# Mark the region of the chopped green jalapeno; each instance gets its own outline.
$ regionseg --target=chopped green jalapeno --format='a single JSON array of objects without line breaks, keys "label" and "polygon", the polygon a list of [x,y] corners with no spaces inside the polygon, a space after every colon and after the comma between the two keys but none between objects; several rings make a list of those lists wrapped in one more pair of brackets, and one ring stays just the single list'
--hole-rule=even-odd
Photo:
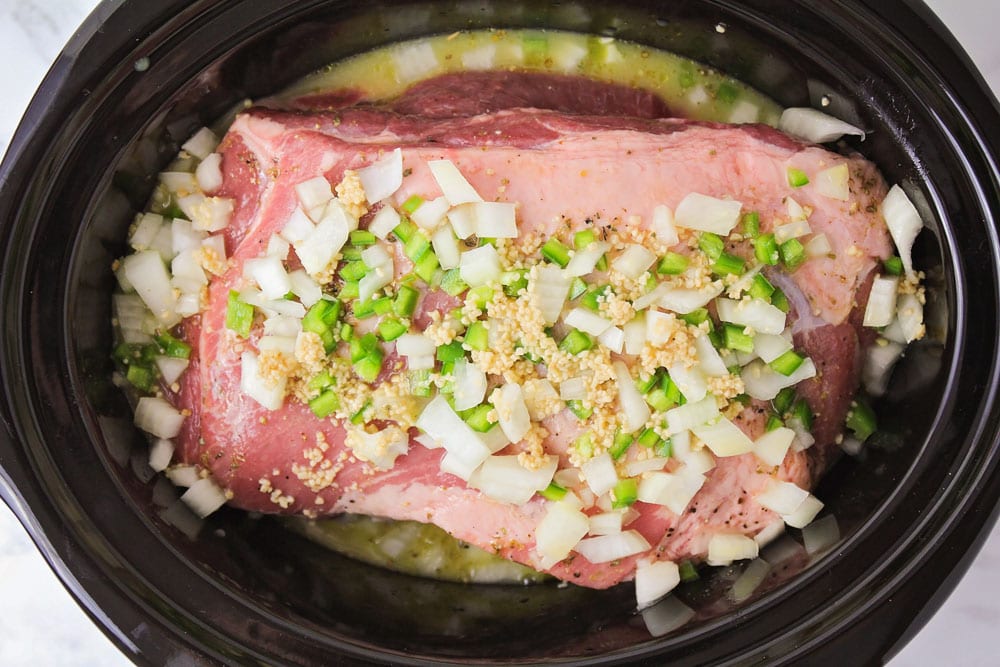
[{"label": "chopped green jalapeno", "polygon": [[234,290],[230,290],[227,303],[227,309],[225,323],[226,328],[235,331],[241,338],[248,339],[254,316],[254,307],[251,305],[241,300],[239,292]]},{"label": "chopped green jalapeno", "polygon": [[558,501],[565,497],[567,493],[566,489],[553,482],[547,487],[538,493],[546,499],[552,501]]},{"label": "chopped green jalapeno", "polygon": [[472,350],[483,351],[488,350],[488,330],[484,322],[476,321],[469,326],[465,334],[464,339],[465,344],[469,346]]},{"label": "chopped green jalapeno", "polygon": [[638,486],[637,481],[633,478],[627,478],[619,481],[612,490],[612,509],[621,509],[629,507],[638,500]]},{"label": "chopped green jalapeno", "polygon": [[408,331],[408,326],[404,324],[399,320],[390,316],[382,319],[379,323],[378,328],[379,336],[385,341],[392,341],[397,339]]},{"label": "chopped green jalapeno", "polygon": [[789,350],[770,362],[769,366],[774,370],[779,373],[786,376],[790,376],[804,363],[804,358],[793,350]]},{"label": "chopped green jalapeno", "polygon": [[727,253],[722,253],[714,263],[711,270],[718,275],[738,275],[742,273],[746,264],[743,259],[734,255]]},{"label": "chopped green jalapeno", "polygon": [[726,323],[723,328],[723,343],[726,348],[737,351],[748,353],[754,352],[753,337],[746,334],[742,326]]},{"label": "chopped green jalapeno", "polygon": [[587,334],[577,329],[573,329],[562,341],[559,346],[560,349],[571,354],[579,354],[592,348],[594,344],[593,339]]},{"label": "chopped green jalapeno", "polygon": [[744,214],[743,218],[743,233],[746,238],[755,239],[760,233],[760,220],[759,213],[755,211]]},{"label": "chopped green jalapeno", "polygon": [[404,213],[408,215],[412,214],[415,211],[426,201],[420,196],[415,194],[407,198],[400,207],[400,210]]},{"label": "chopped green jalapeno", "polygon": [[340,408],[340,401],[338,395],[332,390],[326,390],[316,397],[309,401],[308,405],[314,414],[320,418],[325,418]]},{"label": "chopped green jalapeno", "polygon": [[541,254],[545,259],[562,267],[565,268],[570,260],[569,248],[555,238],[551,238],[541,247]]},{"label": "chopped green jalapeno", "polygon": [[632,434],[626,433],[620,430],[615,434],[612,446],[609,450],[609,452],[613,459],[617,460],[625,453],[635,440]]},{"label": "chopped green jalapeno", "polygon": [[793,270],[802,264],[806,259],[805,248],[799,240],[792,238],[780,245],[780,252],[782,260],[789,269]]},{"label": "chopped green jalapeno", "polygon": [[762,234],[753,240],[755,251],[755,256],[758,262],[767,265],[777,265],[780,259],[780,252],[777,243],[773,234]]},{"label": "chopped green jalapeno", "polygon": [[416,289],[407,285],[402,285],[397,292],[393,305],[393,311],[398,317],[409,318],[414,314],[419,296],[419,291]]},{"label": "chopped green jalapeno", "polygon": [[787,168],[787,176],[789,185],[795,188],[801,187],[806,185],[810,182],[808,176],[803,170],[792,167]]},{"label": "chopped green jalapeno", "polygon": [[752,298],[769,301],[776,288],[766,279],[766,277],[759,273],[754,276],[748,291]]},{"label": "chopped green jalapeno", "polygon": [[719,235],[708,232],[704,232],[699,237],[698,242],[698,246],[712,262],[716,262],[722,255],[725,248],[725,242]]},{"label": "chopped green jalapeno", "polygon": [[687,256],[672,251],[668,251],[660,261],[657,266],[657,273],[664,275],[680,275],[686,270],[689,264],[689,260]]},{"label": "chopped green jalapeno", "polygon": [[846,425],[854,434],[857,439],[863,442],[869,438],[877,429],[877,420],[874,412],[868,404],[860,400],[855,400],[852,404],[848,412],[846,419]]}]

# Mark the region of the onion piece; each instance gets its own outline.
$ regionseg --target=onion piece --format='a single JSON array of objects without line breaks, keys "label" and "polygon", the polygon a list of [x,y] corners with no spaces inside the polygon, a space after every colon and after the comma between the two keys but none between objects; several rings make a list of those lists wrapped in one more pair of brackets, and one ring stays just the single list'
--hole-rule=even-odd
[{"label": "onion piece", "polygon": [[293,245],[296,246],[304,241],[310,234],[314,230],[315,226],[312,221],[300,207],[296,207],[280,232],[280,236]]},{"label": "onion piece", "polygon": [[493,69],[496,55],[496,45],[492,44],[487,44],[483,46],[475,49],[463,51],[461,57],[463,69],[471,70],[480,70]]},{"label": "onion piece", "polygon": [[641,610],[646,609],[664,597],[680,583],[679,568],[675,562],[665,560],[655,561],[639,560],[636,565],[635,582],[637,608]]},{"label": "onion piece", "polygon": [[500,279],[502,272],[500,258],[494,246],[487,244],[462,253],[459,268],[461,277],[470,287],[477,287]]},{"label": "onion piece", "polygon": [[482,198],[470,184],[451,160],[428,160],[427,165],[446,199],[451,206],[472,202],[483,202]]},{"label": "onion piece", "polygon": [[815,175],[814,180],[816,191],[820,194],[825,197],[842,201],[848,201],[850,196],[850,191],[849,186],[850,180],[849,167],[845,162],[821,171]]},{"label": "onion piece", "polygon": [[687,368],[682,361],[671,366],[668,370],[672,381],[676,384],[687,401],[692,402],[698,402],[705,398],[708,392],[707,376],[697,367]]},{"label": "onion piece", "polygon": [[640,355],[646,342],[646,333],[647,327],[645,314],[640,312],[637,316],[625,324],[623,328],[624,340],[624,350],[626,354],[635,355]]},{"label": "onion piece", "polygon": [[287,273],[284,268],[282,261],[276,257],[264,257],[245,260],[243,271],[243,275],[253,280],[259,287],[265,299],[276,299],[281,298],[291,290],[291,284]]},{"label": "onion piece", "polygon": [[387,205],[383,205],[375,215],[369,224],[368,230],[381,240],[386,240],[396,227],[398,227],[401,221],[401,215],[391,206]]},{"label": "onion piece", "polygon": [[189,249],[178,254],[172,259],[170,270],[172,275],[171,284],[183,293],[198,293],[203,285],[207,285],[208,280],[200,263],[195,254],[196,249]]},{"label": "onion piece", "polygon": [[196,169],[195,174],[199,188],[205,193],[211,193],[216,191],[222,187],[224,179],[221,167],[222,163],[222,155],[218,153],[212,153],[203,159]]},{"label": "onion piece", "polygon": [[782,464],[795,436],[795,432],[791,429],[784,427],[780,427],[762,435],[754,442],[753,451],[756,457],[768,465],[776,467]]},{"label": "onion piece", "polygon": [[623,427],[628,432],[633,432],[644,426],[651,413],[649,408],[644,399],[636,387],[633,379],[628,369],[622,361],[615,361],[613,366],[616,377],[619,395],[619,401],[624,417]]},{"label": "onion piece", "polygon": [[615,510],[589,516],[589,535],[610,535],[622,532],[623,520],[623,515],[622,511]]},{"label": "onion piece", "polygon": [[656,637],[664,636],[685,625],[695,616],[695,611],[684,604],[674,596],[669,596],[653,606],[642,611],[643,622],[651,636]]},{"label": "onion piece", "polygon": [[250,351],[244,351],[241,358],[241,390],[268,410],[279,410],[283,404],[286,391],[287,379],[282,377],[273,385],[260,374],[259,363],[257,355]]},{"label": "onion piece", "polygon": [[565,268],[565,272],[570,276],[575,277],[583,276],[593,272],[601,257],[605,255],[611,248],[610,244],[600,241],[594,241],[583,249],[577,250]]},{"label": "onion piece", "polygon": [[170,278],[159,252],[148,250],[127,256],[122,263],[122,269],[125,276],[147,307],[161,324],[171,327],[181,319],[176,312],[177,300],[170,282]]},{"label": "onion piece", "polygon": [[467,239],[476,233],[477,229],[477,219],[475,209],[472,203],[456,206],[447,212],[447,218],[459,239]]},{"label": "onion piece", "polygon": [[137,403],[134,414],[134,422],[137,427],[159,438],[169,439],[178,435],[184,420],[184,416],[164,399],[156,397],[141,397]]},{"label": "onion piece", "polygon": [[500,426],[508,438],[513,442],[519,442],[527,433],[530,428],[530,418],[520,385],[511,383],[502,385],[493,391],[490,397],[492,403],[496,409]]},{"label": "onion piece", "polygon": [[646,272],[656,259],[656,255],[645,247],[639,244],[632,243],[626,245],[624,249],[611,263],[611,267],[615,270],[632,279],[636,279]]},{"label": "onion piece", "polygon": [[148,463],[150,468],[156,472],[162,472],[168,467],[172,459],[175,448],[174,443],[169,439],[159,438],[154,441],[149,450]]},{"label": "onion piece", "polygon": [[708,446],[716,457],[723,457],[736,456],[752,451],[754,443],[731,421],[723,415],[714,423],[691,427],[691,431]]},{"label": "onion piece", "polygon": [[582,375],[566,379],[560,384],[559,391],[559,398],[564,401],[575,400],[580,400],[586,397],[588,391],[589,379],[586,375]]},{"label": "onion piece", "polygon": [[423,334],[416,334],[406,333],[395,340],[397,354],[410,357],[432,355],[436,354],[436,347],[433,341]]},{"label": "onion piece", "polygon": [[923,307],[916,295],[912,294],[904,294],[899,296],[897,303],[897,318],[903,334],[907,343],[923,337],[925,329],[923,322]]},{"label": "onion piece", "polygon": [[[803,237],[812,233],[812,229],[805,219],[799,219],[774,228],[774,237],[776,242],[780,244],[784,243],[790,239]],[[790,197],[788,201],[794,201]]]},{"label": "onion piece", "polygon": [[387,264],[384,264],[376,267],[371,270],[362,277],[358,284],[359,291],[358,300],[362,303],[366,302],[372,298],[376,292],[392,282],[394,275],[393,265],[391,261]]},{"label": "onion piece", "polygon": [[617,534],[586,538],[579,541],[572,549],[594,564],[609,562],[648,551],[651,547],[649,543],[638,531],[628,530]]},{"label": "onion piece", "polygon": [[874,279],[870,293],[864,316],[863,325],[869,327],[882,327],[890,324],[895,315],[899,278],[895,277],[878,276]]},{"label": "onion piece", "polygon": [[386,199],[396,193],[402,184],[403,176],[403,164],[401,148],[396,148],[370,165],[361,169],[357,173],[367,200],[371,204]]},{"label": "onion piece", "polygon": [[784,132],[813,143],[826,143],[838,140],[845,135],[865,137],[864,131],[836,118],[811,108],[793,108],[785,109],[779,121],[778,128]]},{"label": "onion piece", "polygon": [[893,368],[905,349],[904,345],[891,341],[880,341],[868,348],[862,372],[862,381],[865,388],[871,395],[876,397],[884,395]]},{"label": "onion piece", "polygon": [[410,214],[410,219],[420,227],[431,232],[437,229],[443,222],[450,206],[446,198],[442,196],[431,200],[425,201]]},{"label": "onion piece", "polygon": [[322,208],[334,197],[332,189],[330,184],[324,176],[317,176],[300,183],[295,186],[295,192],[303,210],[307,212],[316,211],[322,212]]},{"label": "onion piece", "polygon": [[189,364],[189,359],[164,356],[156,356],[155,362],[165,384],[168,386],[178,381],[183,373],[187,368]]},{"label": "onion piece", "polygon": [[568,326],[573,327],[594,336],[599,336],[610,328],[613,324],[608,320],[589,309],[577,307],[573,309],[564,317],[564,321]]},{"label": "onion piece", "polygon": [[485,373],[476,365],[463,358],[456,361],[454,367],[454,394],[455,410],[460,411],[470,409],[482,403],[487,389],[487,378]]},{"label": "onion piece", "polygon": [[739,220],[742,207],[742,202],[716,198],[697,193],[689,193],[677,206],[674,213],[675,225],[685,228],[714,233],[727,237]]},{"label": "onion piece", "polygon": [[791,527],[802,529],[809,525],[823,508],[824,504],[814,496],[810,494],[806,498],[793,513],[782,515],[784,522]]},{"label": "onion piece", "polygon": [[487,496],[501,502],[517,505],[524,504],[539,491],[545,489],[550,483],[558,465],[558,457],[546,455],[546,461],[540,468],[529,470],[520,464],[516,455],[506,456],[498,456],[494,455],[487,458],[468,480],[469,487],[478,489]]},{"label": "onion piece", "polygon": [[793,343],[784,336],[772,334],[757,333],[753,338],[754,353],[766,363],[770,363],[789,350],[793,349]]},{"label": "onion piece", "polygon": [[302,270],[297,270],[288,274],[289,281],[291,285],[291,290],[300,300],[303,306],[309,308],[322,298],[322,291],[319,285],[307,274]]},{"label": "onion piece", "polygon": [[640,296],[632,302],[633,310],[638,311],[646,309],[655,304],[659,304],[662,299],[666,296],[671,289],[668,283],[660,283],[650,291]]},{"label": "onion piece", "polygon": [[[150,213],[147,213],[137,216],[131,235],[129,237],[129,243],[132,248],[137,251],[143,251],[151,248],[164,223],[164,219],[161,215]],[[190,221],[182,221],[187,223],[190,229]],[[175,248],[175,253],[180,251]]]},{"label": "onion piece", "polygon": [[204,518],[216,511],[228,501],[224,492],[211,478],[202,478],[193,484],[180,498],[191,511],[200,518]]},{"label": "onion piece", "polygon": [[605,452],[586,461],[581,467],[582,472],[588,485],[595,495],[600,496],[613,489],[618,482],[618,478],[614,463],[609,453]]},{"label": "onion piece", "polygon": [[[558,320],[568,295],[570,283],[570,277],[559,267],[552,265],[537,266],[537,272],[532,291],[532,303],[539,311],[543,319],[547,325],[552,325]],[[468,255],[471,253],[465,253],[463,259]],[[491,248],[493,246],[483,246]]]},{"label": "onion piece", "polygon": [[410,370],[429,370],[435,368],[435,357],[432,353],[431,355],[415,355],[407,357],[407,368]]},{"label": "onion piece", "polygon": [[674,434],[704,425],[720,414],[714,396],[707,396],[700,400],[687,403],[667,411],[665,415],[669,434]]},{"label": "onion piece", "polygon": [[542,570],[548,569],[568,556],[572,550],[587,533],[589,526],[589,518],[571,503],[561,502],[550,502],[547,506],[546,514],[538,525],[535,532],[536,541],[535,552],[538,559],[538,568]]},{"label": "onion piece", "polygon": [[785,327],[786,316],[783,311],[761,299],[753,299],[749,301],[737,301],[726,298],[718,298],[716,303],[719,316],[722,321],[750,327],[756,332],[776,335],[782,333]]},{"label": "onion piece", "polygon": [[396,68],[396,79],[398,83],[404,84],[426,78],[438,69],[439,65],[438,58],[429,42],[418,42],[401,46],[393,49],[392,58]]},{"label": "onion piece", "polygon": [[695,345],[698,361],[698,366],[702,373],[709,377],[723,377],[729,374],[728,368],[718,352],[707,335],[700,335],[695,338]]},{"label": "onion piece", "polygon": [[424,408],[417,420],[416,427],[442,444],[452,459],[453,468],[460,468],[466,472],[465,476],[458,475],[467,481],[475,469],[490,456],[491,452],[481,439],[452,409],[444,396],[439,394]]},{"label": "onion piece", "polygon": [[801,381],[815,377],[817,370],[811,359],[806,358],[796,371],[789,376],[778,373],[759,360],[750,363],[742,369],[741,376],[744,382],[745,392],[753,398],[761,400],[772,400],[781,389],[794,385]]},{"label": "onion piece", "polygon": [[836,519],[833,515],[829,515],[809,524],[802,529],[802,538],[806,552],[811,555],[821,552],[834,545],[840,538],[839,528]]},{"label": "onion piece", "polygon": [[356,228],[357,222],[343,207],[338,200],[330,200],[316,226],[299,242],[291,241],[304,268],[310,275],[320,274],[326,268],[345,245],[351,231]]},{"label": "onion piece", "polygon": [[203,520],[196,516],[179,498],[158,513],[158,515],[164,522],[176,528],[191,540],[196,540],[203,525]]},{"label": "onion piece", "polygon": [[621,354],[624,347],[625,335],[623,330],[619,327],[611,326],[597,337],[599,342],[613,352],[617,354]]},{"label": "onion piece", "polygon": [[657,239],[666,246],[675,246],[679,241],[679,237],[674,222],[674,216],[672,211],[665,205],[659,205],[654,208],[652,218],[652,228]]},{"label": "onion piece", "polygon": [[923,227],[923,222],[916,208],[899,185],[893,185],[882,204],[882,212],[904,267],[907,276],[912,276],[914,272],[912,261],[912,247],[916,237]]},{"label": "onion piece", "polygon": [[637,459],[629,461],[625,464],[625,477],[637,477],[646,473],[663,471],[667,464],[669,459],[665,457],[652,457],[644,459]]},{"label": "onion piece", "polygon": [[698,289],[680,288],[672,288],[665,292],[661,298],[658,305],[668,310],[681,314],[687,314],[697,309],[705,306],[713,299],[723,292],[723,287],[720,281],[716,281]]},{"label": "onion piece", "polygon": [[761,558],[757,558],[749,563],[744,571],[733,583],[728,593],[728,597],[735,603],[740,603],[748,600],[764,581],[772,568],[770,564],[765,560]]},{"label": "onion piece", "polygon": [[205,160],[215,150],[219,143],[218,137],[208,127],[203,127],[182,144],[181,149],[200,160]]},{"label": "onion piece", "polygon": [[165,472],[166,477],[176,486],[187,488],[193,485],[201,478],[198,471],[197,467],[190,465],[179,465],[168,468]]},{"label": "onion piece", "polygon": [[707,561],[709,565],[728,565],[737,560],[758,558],[759,548],[753,539],[741,534],[723,533],[717,533],[711,537],[708,547],[708,556]]},{"label": "onion piece", "polygon": [[171,241],[173,253],[175,255],[188,250],[193,250],[199,248],[208,236],[205,231],[194,230],[191,222],[183,219],[177,218],[172,221],[170,226],[171,234]]},{"label": "onion piece", "polygon": [[661,346],[668,341],[675,332],[677,324],[677,319],[673,313],[668,313],[656,310],[649,310],[646,314],[646,340],[651,344],[655,346]]},{"label": "onion piece", "polygon": [[[703,448],[689,453],[685,461],[685,468],[689,469],[692,473],[704,474],[716,467],[716,460],[707,448]],[[673,437],[674,444],[676,444],[678,437],[683,434],[678,434]]]},{"label": "onion piece", "polygon": [[809,492],[790,482],[780,482],[776,480],[771,480],[763,492],[756,495],[755,500],[759,505],[780,515],[787,515],[794,514],[799,508],[809,495]]},{"label": "onion piece", "polygon": [[265,255],[269,257],[274,257],[282,261],[286,261],[291,247],[289,243],[278,234],[273,234],[269,239]]},{"label": "onion piece", "polygon": [[476,234],[481,238],[516,238],[518,234],[516,218],[516,204],[507,202],[477,202],[472,205],[476,221]]},{"label": "onion piece", "polygon": [[528,379],[522,386],[525,401],[531,420],[536,422],[554,414],[554,406],[558,406],[558,410],[563,408],[558,402],[560,398],[559,394],[548,379]]}]

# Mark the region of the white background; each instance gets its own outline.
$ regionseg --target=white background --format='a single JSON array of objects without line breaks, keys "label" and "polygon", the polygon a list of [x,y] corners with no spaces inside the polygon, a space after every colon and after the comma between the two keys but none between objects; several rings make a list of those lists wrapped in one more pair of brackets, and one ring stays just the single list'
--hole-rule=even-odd
[{"label": "white background", "polygon": [[[129,664],[77,607],[48,568],[12,514],[0,504],[0,666],[13,667],[24,665],[100,665],[109,666]],[[997,528],[960,585],[928,625],[892,662],[893,667],[928,665],[974,666],[1000,664],[995,642],[1000,612],[1000,532]],[[0,152],[4,151],[20,117],[39,81],[66,41],[97,1],[93,0],[0,0],[0,90],[4,91],[4,103],[0,104]],[[930,4],[956,34],[996,91],[1000,91],[1000,42],[995,31],[1000,22],[1000,3],[995,0],[928,0]]]}]

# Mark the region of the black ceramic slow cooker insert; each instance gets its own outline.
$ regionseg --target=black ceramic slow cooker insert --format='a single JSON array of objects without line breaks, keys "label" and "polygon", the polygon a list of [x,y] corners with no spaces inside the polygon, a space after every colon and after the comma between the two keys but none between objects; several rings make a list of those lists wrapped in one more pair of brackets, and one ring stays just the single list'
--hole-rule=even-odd
[{"label": "black ceramic slow cooker insert", "polygon": [[[118,0],[102,4],[72,39],[37,93],[0,169],[0,383],[2,492],[60,577],[90,615],[125,653],[140,664],[509,663],[664,664],[820,662],[860,664],[885,660],[922,626],[965,571],[995,517],[1000,486],[997,470],[998,203],[998,108],[982,80],[951,36],[921,3],[902,0],[690,0],[667,2],[391,2]],[[559,29],[613,36],[680,53],[752,84],[786,106],[818,106],[826,96],[830,111],[869,130],[867,141],[852,144],[911,194],[928,224],[916,247],[916,262],[927,271],[929,337],[908,352],[879,408],[884,434],[863,458],[840,461],[816,491],[837,517],[842,538],[834,548],[797,575],[742,605],[712,605],[718,597],[690,595],[699,617],[676,632],[653,639],[632,614],[632,592],[627,584],[605,592],[553,587],[464,586],[410,578],[320,551],[270,522],[223,510],[194,542],[160,519],[152,499],[155,482],[142,475],[145,446],[123,396],[111,385],[110,262],[124,251],[125,230],[182,140],[244,99],[263,96],[336,59],[402,39],[482,27]]]}]

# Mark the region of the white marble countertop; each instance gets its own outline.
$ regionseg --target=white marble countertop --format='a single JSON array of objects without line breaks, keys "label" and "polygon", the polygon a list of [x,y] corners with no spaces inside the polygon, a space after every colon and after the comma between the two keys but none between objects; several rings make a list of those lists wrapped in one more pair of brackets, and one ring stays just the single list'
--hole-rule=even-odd
[{"label": "white marble countertop", "polygon": [[[125,665],[129,663],[79,609],[44,562],[13,515],[0,502],[0,597],[4,602],[0,617],[0,664],[7,666],[32,665]],[[929,665],[980,666],[1000,664],[992,639],[1000,609],[1000,528],[995,528],[984,548],[954,593],[916,638],[892,661],[893,667]],[[96,0],[0,0],[0,63],[0,90],[5,90],[5,104],[0,105],[0,154],[5,148],[37,84],[76,27],[96,4]],[[1000,19],[1000,3],[995,0],[927,0],[959,38],[996,91],[1000,94],[1000,42],[995,33]]]}]

